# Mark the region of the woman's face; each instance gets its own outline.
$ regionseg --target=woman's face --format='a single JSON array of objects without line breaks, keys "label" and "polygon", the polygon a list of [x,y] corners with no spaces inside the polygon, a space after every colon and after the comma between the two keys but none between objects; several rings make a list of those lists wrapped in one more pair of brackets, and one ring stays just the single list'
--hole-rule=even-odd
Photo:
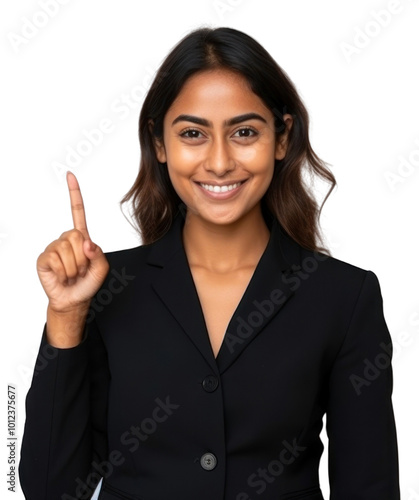
[{"label": "woman's face", "polygon": [[[156,142],[156,154],[161,163],[167,162],[168,173],[175,190],[187,207],[189,216],[193,215],[215,224],[231,224],[255,210],[260,210],[260,201],[267,190],[273,176],[275,159],[282,159],[286,153],[285,134],[281,143],[275,144],[274,115],[257,95],[251,91],[245,78],[224,68],[197,73],[188,79],[165,115],[163,127],[163,143]],[[292,122],[291,115],[283,115],[288,129]]]}]

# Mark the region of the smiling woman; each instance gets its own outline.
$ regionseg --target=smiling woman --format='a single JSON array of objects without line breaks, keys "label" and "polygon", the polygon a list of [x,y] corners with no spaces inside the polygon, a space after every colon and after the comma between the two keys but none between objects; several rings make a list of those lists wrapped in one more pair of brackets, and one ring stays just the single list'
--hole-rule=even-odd
[{"label": "smiling woman", "polygon": [[[105,253],[90,240],[79,183],[72,173],[67,174],[74,227],[52,242],[38,258],[37,271],[49,301],[39,357],[47,345],[53,356],[37,368],[27,398],[27,415],[19,470],[23,492],[29,500],[88,499],[102,478],[99,500],[181,500],[324,499],[317,472],[324,446],[320,438],[324,414],[327,418],[330,492],[332,500],[399,500],[397,436],[392,404],[391,338],[384,317],[379,283],[375,274],[334,258],[322,247],[318,221],[320,209],[302,175],[308,173],[335,185],[334,176],[310,148],[308,114],[290,79],[259,43],[244,33],[228,28],[201,28],[190,33],[174,47],[158,71],[141,109],[139,128],[142,161],[137,178],[121,203],[130,201],[143,244],[134,248]],[[382,346],[386,346],[385,359],[371,378],[365,367],[383,357]]]},{"label": "smiling woman", "polygon": [[[258,154],[260,164],[265,160],[260,155],[269,151],[271,173],[265,176],[265,189],[260,198],[262,209],[272,213],[290,236],[307,249],[328,251],[323,247],[318,224],[320,211],[315,198],[303,181],[303,171],[331,183],[326,199],[335,185],[335,178],[323,161],[314,153],[309,140],[309,119],[307,111],[291,80],[262,46],[246,34],[227,28],[210,29],[205,27],[188,34],[169,54],[158,71],[144,102],[140,116],[139,128],[142,157],[138,178],[121,203],[132,200],[134,217],[141,231],[143,242],[150,243],[160,238],[168,229],[182,199],[174,188],[170,167],[164,147],[172,147],[178,143],[177,154],[181,151],[179,141],[182,137],[184,155],[193,157],[196,163],[206,154],[206,164],[213,161],[230,163],[229,171],[223,172],[226,166],[218,166],[218,180],[214,183],[213,174],[198,175],[211,186],[226,184],[244,173],[240,171],[240,155]],[[223,150],[221,134],[230,134],[230,148]],[[236,161],[239,165],[233,174],[231,167]],[[157,145],[157,158],[153,151]],[[150,211],[156,215],[149,218]],[[228,156],[234,149],[234,156]],[[190,124],[199,125],[200,129]]]},{"label": "smiling woman", "polygon": [[[165,115],[163,128],[164,132],[162,140],[156,140],[156,155],[159,161],[166,164],[171,183],[178,195],[188,207],[190,213],[188,217],[192,223],[195,218],[214,224],[234,224],[245,224],[254,235],[263,223],[260,201],[266,193],[273,177],[275,160],[284,159],[286,148],[283,140],[276,143],[274,116],[264,103],[249,87],[245,78],[227,69],[204,71],[190,77]],[[292,117],[288,114],[283,118],[292,124]],[[191,124],[200,125],[192,129]],[[214,200],[224,200],[215,204]]]}]

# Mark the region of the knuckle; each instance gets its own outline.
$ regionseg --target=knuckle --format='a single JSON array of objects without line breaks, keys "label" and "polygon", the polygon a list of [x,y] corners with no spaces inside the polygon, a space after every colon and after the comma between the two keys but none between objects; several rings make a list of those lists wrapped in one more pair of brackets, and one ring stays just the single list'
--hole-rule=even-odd
[{"label": "knuckle", "polygon": [[73,242],[76,243],[83,242],[84,240],[84,238],[82,232],[78,229],[75,228],[70,231],[69,232],[68,239]]},{"label": "knuckle", "polygon": [[84,207],[83,203],[75,202],[74,201],[71,205],[71,209],[74,211],[79,210],[83,210],[84,208]]},{"label": "knuckle", "polygon": [[51,264],[55,264],[56,265],[61,264],[61,260],[57,253],[55,252],[50,252],[49,255],[49,260]]},{"label": "knuckle", "polygon": [[40,256],[44,255],[51,251],[54,251],[55,246],[56,247],[58,240],[54,240],[45,247],[44,252],[42,252]]},{"label": "knuckle", "polygon": [[65,239],[62,240],[61,239],[59,243],[60,249],[64,250],[68,250],[72,248],[71,242],[69,240]]},{"label": "knuckle", "polygon": [[67,230],[62,233],[58,239],[58,241],[62,240],[68,237],[68,236],[71,232],[73,230]]}]

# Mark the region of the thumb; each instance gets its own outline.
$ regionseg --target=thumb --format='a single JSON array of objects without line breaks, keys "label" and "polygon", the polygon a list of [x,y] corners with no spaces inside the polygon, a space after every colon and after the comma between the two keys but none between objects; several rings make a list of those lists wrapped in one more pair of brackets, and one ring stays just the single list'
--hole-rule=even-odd
[{"label": "thumb", "polygon": [[94,243],[90,240],[85,240],[83,244],[84,253],[90,262],[89,267],[98,281],[102,281],[105,277],[109,269],[109,264],[107,259],[100,246]]},{"label": "thumb", "polygon": [[104,255],[101,248],[91,240],[89,239],[84,241],[83,246],[84,251],[86,256],[90,261],[94,261],[103,258]]},{"label": "thumb", "polygon": [[95,252],[97,248],[97,245],[90,240],[89,241],[89,246],[88,244],[90,252]]}]

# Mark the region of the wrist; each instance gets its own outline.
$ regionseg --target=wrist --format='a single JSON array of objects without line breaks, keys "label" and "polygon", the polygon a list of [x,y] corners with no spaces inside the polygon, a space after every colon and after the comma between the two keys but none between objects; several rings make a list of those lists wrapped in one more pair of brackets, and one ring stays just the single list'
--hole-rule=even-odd
[{"label": "wrist", "polygon": [[52,308],[48,306],[47,313],[47,324],[46,328],[47,342],[54,347],[61,348],[69,348],[77,346],[82,340],[84,328],[89,307],[88,305],[65,311],[56,311]]}]

